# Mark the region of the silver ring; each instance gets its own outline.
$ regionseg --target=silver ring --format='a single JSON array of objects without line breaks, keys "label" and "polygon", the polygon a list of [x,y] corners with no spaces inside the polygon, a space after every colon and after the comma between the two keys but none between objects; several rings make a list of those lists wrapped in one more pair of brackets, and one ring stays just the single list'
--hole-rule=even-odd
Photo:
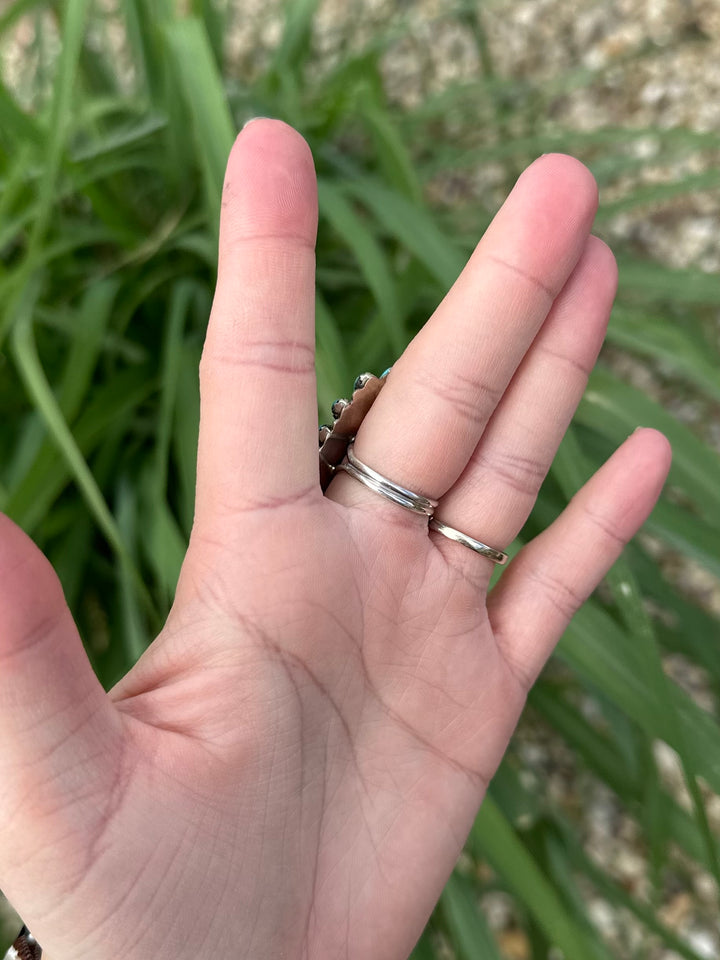
[{"label": "silver ring", "polygon": [[508,555],[501,551],[491,547],[449,526],[434,518],[431,518],[429,524],[430,528],[486,557],[495,563],[501,565],[505,564],[508,559]]},{"label": "silver ring", "polygon": [[343,470],[370,489],[396,504],[416,513],[431,517],[439,502],[411,491],[388,479],[362,462],[354,454],[354,444],[350,443],[347,448],[347,460],[338,465],[337,469]]}]

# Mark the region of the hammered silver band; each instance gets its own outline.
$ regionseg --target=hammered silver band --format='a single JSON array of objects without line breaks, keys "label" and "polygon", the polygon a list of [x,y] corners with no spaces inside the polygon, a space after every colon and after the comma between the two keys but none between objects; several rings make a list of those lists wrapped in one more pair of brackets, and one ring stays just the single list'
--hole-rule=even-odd
[{"label": "hammered silver band", "polygon": [[356,457],[353,449],[354,445],[352,442],[347,448],[347,460],[338,465],[337,469],[343,470],[370,489],[396,504],[416,513],[431,517],[439,502],[409,490],[383,476],[365,464]]},{"label": "hammered silver band", "polygon": [[455,541],[469,548],[497,564],[502,565],[506,563],[508,559],[508,555],[501,551],[491,547],[441,522],[433,517],[429,522],[429,527],[450,539]]}]

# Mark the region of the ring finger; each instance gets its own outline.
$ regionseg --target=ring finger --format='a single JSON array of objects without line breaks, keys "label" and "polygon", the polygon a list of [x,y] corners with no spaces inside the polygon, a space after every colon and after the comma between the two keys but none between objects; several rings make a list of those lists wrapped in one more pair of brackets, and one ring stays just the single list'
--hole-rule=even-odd
[{"label": "ring finger", "polygon": [[[617,273],[614,257],[603,241],[590,236],[578,264],[510,384],[459,480],[444,498],[436,513],[439,520],[495,547],[503,547],[511,542],[525,523],[564,434],[578,405],[603,340],[616,287]],[[457,552],[458,548],[441,535],[431,534],[441,549],[454,548],[464,563],[476,561],[470,551]]]}]

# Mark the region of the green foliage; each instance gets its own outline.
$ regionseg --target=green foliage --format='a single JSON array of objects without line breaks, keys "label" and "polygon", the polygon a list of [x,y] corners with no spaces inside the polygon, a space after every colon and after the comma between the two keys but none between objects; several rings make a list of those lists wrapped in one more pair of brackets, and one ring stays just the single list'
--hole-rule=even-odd
[{"label": "green foliage", "polygon": [[[2,340],[0,505],[35,538],[57,568],[98,674],[108,687],[132,664],[167,614],[192,519],[198,413],[197,366],[214,283],[217,221],[225,160],[236,129],[253,113],[284,118],[299,128],[311,144],[319,173],[321,215],[318,241],[317,360],[320,409],[348,390],[357,371],[387,368],[439,301],[494,211],[472,197],[460,205],[431,205],[433,183],[488,163],[502,163],[508,188],[518,171],[541,151],[568,150],[590,165],[603,189],[614,185],[641,163],[629,147],[651,133],[658,145],[658,162],[717,151],[720,137],[683,130],[607,129],[584,134],[552,129],[542,121],[553,95],[592,82],[593,71],[579,71],[538,89],[495,76],[478,15],[462,5],[453,13],[475,36],[484,73],[405,110],[389,99],[381,80],[382,52],[407,29],[401,17],[364,47],[319,70],[313,40],[317,0],[290,2],[281,40],[261,68],[241,77],[223,55],[228,13],[216,3],[194,0],[184,17],[170,1],[123,0],[118,8],[127,43],[113,58],[89,40],[91,29],[108,41],[107,18],[86,1],[67,3],[17,1],[0,15],[2,38],[26,15],[35,24],[37,70],[0,89],[0,330]],[[660,942],[691,960],[698,955],[659,921],[654,910],[676,849],[718,877],[718,843],[709,830],[700,784],[720,793],[720,727],[663,672],[663,656],[673,651],[705,670],[711,688],[720,692],[719,623],[669,583],[662,562],[640,541],[631,546],[602,591],[579,613],[559,647],[556,664],[530,695],[531,710],[567,742],[579,765],[614,794],[644,832],[654,889],[649,902],[631,893],[586,854],[569,812],[527,788],[519,753],[511,747],[470,836],[462,870],[454,875],[413,957],[432,958],[441,939],[461,958],[502,956],[479,906],[484,894],[500,890],[513,895],[535,960],[556,946],[569,958],[608,958],[578,884],[639,918],[650,944]],[[601,361],[521,540],[529,538],[557,515],[576,488],[638,424],[660,427],[673,442],[675,458],[670,484],[647,528],[659,545],[720,575],[720,460],[693,430]],[[709,405],[720,401],[720,355],[707,330],[720,305],[720,280],[696,270],[672,271],[619,248],[620,291],[609,334],[609,343],[639,358]],[[600,212],[599,224],[618,210],[639,209],[718,184],[718,168],[667,184],[630,190]],[[658,739],[679,752],[692,804],[682,808],[661,782],[652,753]]]}]

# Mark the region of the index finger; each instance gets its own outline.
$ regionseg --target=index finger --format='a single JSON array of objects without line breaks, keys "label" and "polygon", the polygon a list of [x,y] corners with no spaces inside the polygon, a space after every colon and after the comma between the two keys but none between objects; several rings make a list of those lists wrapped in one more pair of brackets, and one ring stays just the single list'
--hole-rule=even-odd
[{"label": "index finger", "polygon": [[257,119],[239,134],[228,161],[221,213],[218,280],[200,368],[201,414],[198,461],[196,523],[225,522],[249,510],[278,505],[319,491],[317,453],[317,408],[314,363],[314,328],[315,240],[317,225],[317,188],[311,152],[301,135],[280,120]]}]

